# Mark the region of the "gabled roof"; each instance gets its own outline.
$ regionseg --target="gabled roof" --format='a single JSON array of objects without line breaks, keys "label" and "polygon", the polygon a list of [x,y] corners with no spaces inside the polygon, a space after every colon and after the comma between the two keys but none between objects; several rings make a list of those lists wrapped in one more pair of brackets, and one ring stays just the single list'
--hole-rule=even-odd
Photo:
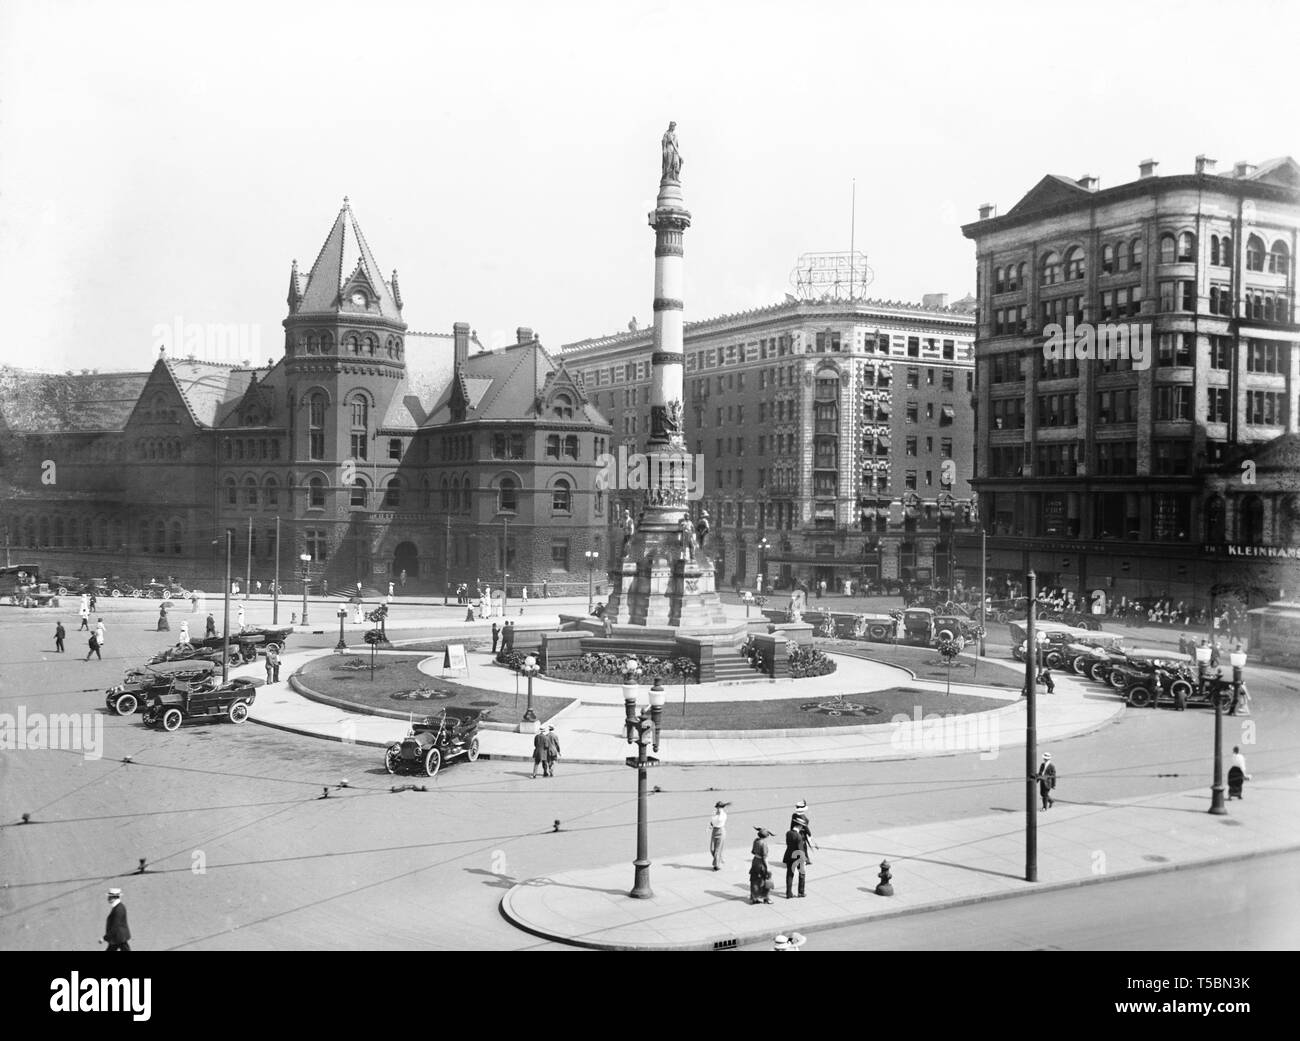
[{"label": "gabled roof", "polygon": [[226,414],[242,397],[247,387],[256,377],[256,371],[230,365],[187,358],[181,359],[165,358],[160,361],[179,392],[195,424],[204,427],[215,427]]},{"label": "gabled roof", "polygon": [[1049,174],[1041,179],[1009,212],[1006,216],[1020,216],[1041,209],[1045,209],[1080,198],[1085,198],[1092,194],[1071,178]]},{"label": "gabled roof", "polygon": [[424,426],[439,402],[446,397],[453,378],[454,340],[452,335],[408,332],[404,338],[406,375],[397,393],[393,397],[378,429],[415,431]]},{"label": "gabled roof", "polygon": [[1256,170],[1245,179],[1292,188],[1300,187],[1300,166],[1291,156],[1282,156],[1271,159],[1259,164]]},{"label": "gabled roof", "polygon": [[0,426],[14,432],[39,433],[117,432],[125,426],[150,376],[149,372],[61,374],[40,373],[3,366],[0,370]]},{"label": "gabled roof", "polygon": [[290,305],[295,314],[338,313],[344,309],[344,288],[359,285],[367,287],[378,302],[378,315],[400,322],[401,309],[372,254],[346,198],[312,268],[295,310],[292,303],[297,278],[291,274]]}]

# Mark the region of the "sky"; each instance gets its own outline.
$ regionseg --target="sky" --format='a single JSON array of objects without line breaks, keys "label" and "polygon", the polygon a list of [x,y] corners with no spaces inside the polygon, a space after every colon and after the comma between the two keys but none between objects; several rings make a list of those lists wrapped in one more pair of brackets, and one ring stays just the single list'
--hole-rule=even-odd
[{"label": "sky", "polygon": [[535,329],[549,348],[651,321],[654,234],[646,222],[658,185],[662,131],[677,121],[684,197],[695,221],[686,236],[686,318],[696,320],[781,302],[800,254],[856,249],[869,255],[875,297],[913,301],[932,291],[958,298],[974,289],[973,245],[959,231],[987,200],[1005,212],[1046,173],[1100,176],[1103,188],[1136,179],[1139,160],[1157,158],[1161,174],[1190,173],[1200,152],[1229,164],[1300,153],[1293,55],[1300,3],[1245,0],[1229,4],[1095,0],[1087,4],[728,0],[584,2],[243,2],[0,0],[0,277],[8,302],[0,363],[47,370],[146,369],[180,331],[204,352],[239,350],[259,365],[281,355],[290,261],[309,270],[346,194],[383,271],[398,270],[409,328],[444,333],[466,320],[489,347],[512,341],[517,325]]}]

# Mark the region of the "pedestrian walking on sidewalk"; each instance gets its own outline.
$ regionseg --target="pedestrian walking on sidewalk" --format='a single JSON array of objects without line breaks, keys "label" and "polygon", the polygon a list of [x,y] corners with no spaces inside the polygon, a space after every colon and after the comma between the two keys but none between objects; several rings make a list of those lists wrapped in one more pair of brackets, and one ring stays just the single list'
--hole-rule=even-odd
[{"label": "pedestrian walking on sidewalk", "polygon": [[209,613],[206,620],[205,633],[205,638],[212,638],[217,635],[214,614]]},{"label": "pedestrian walking on sidewalk", "polygon": [[752,858],[749,875],[750,881],[750,894],[749,901],[751,905],[760,903],[771,904],[770,894],[772,887],[771,873],[767,860],[769,850],[767,840],[773,833],[762,827],[755,826],[757,834],[751,850]]},{"label": "pedestrian walking on sidewalk", "polygon": [[1250,779],[1250,775],[1246,773],[1246,761],[1238,746],[1234,746],[1228,777],[1229,798],[1243,799],[1243,793],[1244,781]]},{"label": "pedestrian walking on sidewalk", "polygon": [[156,631],[170,631],[170,627],[167,615],[168,602],[165,601],[160,607]]},{"label": "pedestrian walking on sidewalk", "polygon": [[96,633],[92,632],[89,638],[88,645],[89,649],[85,659],[88,662],[92,654],[102,661],[102,656],[100,653],[100,645]]},{"label": "pedestrian walking on sidewalk", "polygon": [[64,641],[66,637],[66,631],[62,623],[56,623],[55,637],[56,649],[57,653],[65,653]]},{"label": "pedestrian walking on sidewalk", "polygon": [[554,726],[548,725],[546,729],[546,776],[553,777],[556,762],[561,755],[558,735],[555,732]]},{"label": "pedestrian walking on sidewalk", "polygon": [[805,897],[807,853],[807,839],[801,827],[792,819],[791,826],[786,835],[786,850],[782,860],[786,867],[786,899],[794,899],[793,886],[794,873],[798,872],[798,898]]},{"label": "pedestrian walking on sidewalk", "polygon": [[495,654],[497,650],[498,643],[500,636],[500,626],[494,621],[491,628],[492,646],[492,652]]},{"label": "pedestrian walking on sidewalk", "polygon": [[1039,675],[1039,683],[1045,686],[1048,694],[1051,695],[1055,693],[1055,685],[1049,668],[1044,667]]},{"label": "pedestrian walking on sidewalk", "polygon": [[536,779],[539,766],[543,769],[543,776],[549,776],[549,767],[547,759],[548,749],[548,739],[546,730],[540,727],[534,736],[532,761],[533,761],[532,779]]},{"label": "pedestrian walking on sidewalk", "polygon": [[710,852],[712,856],[712,869],[717,872],[725,861],[724,855],[726,834],[725,830],[727,817],[726,808],[730,803],[719,801],[715,803],[714,813],[708,823],[710,831]]},{"label": "pedestrian walking on sidewalk", "polygon": [[1056,785],[1056,769],[1052,761],[1051,753],[1044,752],[1035,778],[1038,782],[1043,811],[1049,809],[1054,803],[1052,793]]},{"label": "pedestrian walking on sidewalk", "polygon": [[97,619],[96,631],[97,645],[101,648],[106,644],[106,630],[102,618]]},{"label": "pedestrian walking on sidewalk", "polygon": [[237,625],[241,632],[245,626],[245,611],[244,604],[240,601],[237,611]]},{"label": "pedestrian walking on sidewalk", "polygon": [[265,652],[264,658],[264,662],[266,674],[266,681],[268,685],[279,681],[280,658],[279,653],[274,647],[268,647]]},{"label": "pedestrian walking on sidewalk", "polygon": [[120,888],[109,888],[108,893],[109,912],[106,920],[105,933],[101,942],[107,942],[107,951],[130,951],[129,942],[131,938],[127,917],[126,907],[121,901],[122,892]]},{"label": "pedestrian walking on sidewalk", "polygon": [[801,799],[796,803],[791,819],[791,828],[797,828],[802,832],[805,841],[804,846],[805,863],[811,865],[810,849],[817,848],[812,836],[807,804],[805,800]]},{"label": "pedestrian walking on sidewalk", "polygon": [[79,611],[79,615],[81,620],[81,624],[78,631],[89,631],[89,621],[90,611],[88,598],[83,597]]}]

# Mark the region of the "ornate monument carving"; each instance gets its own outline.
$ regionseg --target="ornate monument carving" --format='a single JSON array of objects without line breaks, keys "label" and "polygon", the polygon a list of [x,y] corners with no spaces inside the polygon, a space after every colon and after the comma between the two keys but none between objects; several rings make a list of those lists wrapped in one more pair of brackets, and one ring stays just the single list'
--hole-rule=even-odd
[{"label": "ornate monument carving", "polygon": [[680,172],[683,162],[679,149],[675,129],[676,125],[675,121],[670,121],[667,131],[664,133],[661,144],[662,150],[662,167],[661,182],[680,183]]}]

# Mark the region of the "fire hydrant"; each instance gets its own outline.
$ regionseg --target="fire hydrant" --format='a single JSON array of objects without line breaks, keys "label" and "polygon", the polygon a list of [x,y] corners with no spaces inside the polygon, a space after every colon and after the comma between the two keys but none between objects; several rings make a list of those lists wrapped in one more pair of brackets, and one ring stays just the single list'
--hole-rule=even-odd
[{"label": "fire hydrant", "polygon": [[894,895],[894,891],[891,881],[892,877],[891,873],[890,866],[887,860],[882,860],[879,873],[879,883],[875,889],[876,894],[882,896],[890,896]]}]

